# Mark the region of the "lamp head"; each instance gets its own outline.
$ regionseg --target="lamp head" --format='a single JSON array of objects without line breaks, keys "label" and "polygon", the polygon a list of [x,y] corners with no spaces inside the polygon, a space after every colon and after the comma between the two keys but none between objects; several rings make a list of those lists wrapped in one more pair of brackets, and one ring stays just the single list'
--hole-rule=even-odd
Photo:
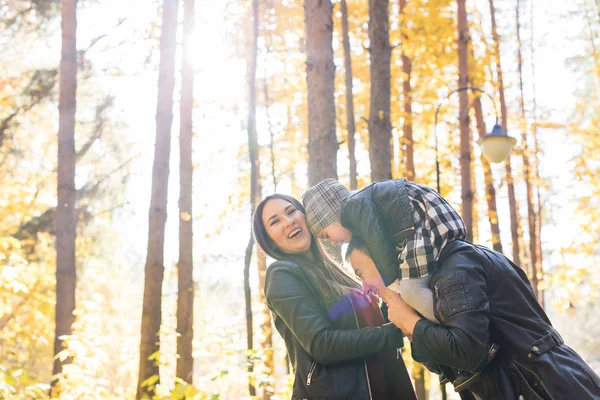
[{"label": "lamp head", "polygon": [[496,122],[491,132],[486,134],[476,142],[481,146],[483,154],[490,162],[497,163],[501,162],[507,159],[513,147],[516,143],[516,139],[509,136],[504,132],[500,125]]}]

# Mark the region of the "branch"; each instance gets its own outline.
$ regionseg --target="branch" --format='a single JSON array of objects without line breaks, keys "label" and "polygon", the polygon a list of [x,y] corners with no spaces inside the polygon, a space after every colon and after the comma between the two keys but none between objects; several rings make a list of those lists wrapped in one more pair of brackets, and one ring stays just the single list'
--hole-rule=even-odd
[{"label": "branch", "polygon": [[112,105],[114,101],[114,97],[109,92],[106,97],[103,103],[96,107],[96,123],[93,134],[88,140],[76,154],[76,162],[79,162],[96,141],[100,138],[104,130],[104,124],[106,120],[104,115],[104,111]]},{"label": "branch", "polygon": [[[83,50],[81,52],[83,55],[87,53],[92,47],[102,39],[108,36],[108,34],[102,34],[92,39],[89,45]],[[118,21],[118,23],[111,29],[115,29],[117,28],[125,22],[128,18],[123,18]]]}]

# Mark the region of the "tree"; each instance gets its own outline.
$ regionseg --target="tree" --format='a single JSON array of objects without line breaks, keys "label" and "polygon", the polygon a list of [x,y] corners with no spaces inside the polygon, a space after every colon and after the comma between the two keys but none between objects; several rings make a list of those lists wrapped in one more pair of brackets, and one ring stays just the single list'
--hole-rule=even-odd
[{"label": "tree", "polygon": [[[488,211],[488,217],[492,238],[492,246],[495,251],[502,253],[502,249],[496,200],[496,193],[490,163],[482,154],[480,158],[484,173],[484,177],[486,196],[485,194]],[[474,108],[478,133],[480,138],[481,137],[486,134],[487,129],[485,124],[480,96],[477,96],[474,101]]]},{"label": "tree", "polygon": [[533,189],[531,181],[531,170],[529,156],[530,158],[526,124],[526,115],[523,82],[522,65],[523,67],[522,50],[520,28],[520,0],[517,0],[515,15],[516,19],[517,53],[517,57],[519,80],[521,121],[522,129],[521,144],[523,151],[523,171],[526,187],[526,194],[528,214],[529,245],[530,261],[530,271],[531,281],[534,293],[538,297],[537,248],[537,237],[536,218],[533,201]]},{"label": "tree", "polygon": [[353,93],[351,51],[350,47],[348,21],[348,13],[346,0],[341,0],[342,35],[344,52],[345,89],[346,93],[346,106],[347,128],[347,142],[349,162],[350,190],[357,190],[357,174],[355,148],[355,125],[354,106]]},{"label": "tree", "polygon": [[[75,320],[76,265],[75,252],[76,230],[76,205],[75,170],[76,157],[75,148],[75,128],[77,73],[76,29],[77,25],[77,0],[61,0],[61,18],[62,42],[59,83],[59,122],[58,145],[57,190],[57,204],[55,224],[56,240],[56,306],[53,375],[61,374],[64,364],[72,360],[56,356],[63,350],[63,343],[64,337],[72,333],[72,326]],[[53,397],[58,397],[60,392],[59,382],[53,379],[51,392]]]},{"label": "tree", "polygon": [[163,5],[159,68],[156,120],[156,136],[152,176],[152,188],[149,215],[149,223],[147,253],[145,268],[143,307],[141,329],[140,352],[137,393],[136,397],[138,400],[146,396],[151,397],[155,394],[155,386],[159,381],[159,369],[156,358],[160,355],[159,333],[161,324],[162,287],[164,272],[164,247],[165,227],[167,216],[167,202],[171,133],[173,114],[173,98],[175,66],[176,34],[177,28],[178,0],[164,0]]},{"label": "tree", "polygon": [[[488,212],[488,220],[490,224],[490,230],[492,238],[492,246],[495,251],[502,253],[502,249],[496,199],[496,192],[490,162],[481,153],[480,160],[484,174],[485,192],[485,196]],[[488,132],[485,124],[480,92],[474,92],[473,106],[478,134],[480,138]],[[473,44],[470,48],[470,60],[473,66],[472,79],[474,87],[481,87],[485,78],[485,74],[478,66],[483,64],[478,63],[474,51]]]},{"label": "tree", "polygon": [[179,209],[179,250],[178,273],[177,326],[177,353],[179,357],[177,361],[176,374],[179,379],[191,384],[193,379],[193,358],[192,354],[193,326],[193,306],[194,292],[193,267],[192,185],[193,179],[192,152],[193,124],[192,116],[194,99],[193,95],[194,77],[193,65],[191,61],[192,43],[192,36],[194,29],[195,12],[194,7],[195,0],[183,0],[184,11],[183,22],[182,76],[181,82],[180,121],[180,186]]},{"label": "tree", "polygon": [[[253,0],[252,5],[253,14],[251,51],[247,74],[248,84],[248,121],[247,125],[248,143],[248,149],[250,164],[250,191],[251,219],[257,203],[260,201],[260,193],[259,182],[260,176],[258,143],[256,125],[256,75],[258,56],[259,12],[259,7],[258,0]],[[247,348],[248,352],[247,359],[248,372],[251,373],[254,369],[251,354],[253,350],[253,318],[250,279],[250,267],[254,243],[254,239],[251,232],[245,255],[244,277],[246,312]],[[249,392],[250,396],[256,396],[256,391],[253,378],[249,373]]]},{"label": "tree", "polygon": [[[534,3],[531,3],[530,12],[531,41],[530,48],[531,52],[532,82],[532,134],[534,142],[533,157],[534,167],[534,174],[536,185],[536,191],[537,205],[535,225],[537,229],[536,237],[537,241],[536,246],[536,258],[540,267],[535,269],[539,272],[540,281],[544,281],[543,258],[542,243],[541,239],[543,216],[542,218],[544,208],[542,202],[540,188],[542,182],[539,169],[540,155],[540,149],[538,137],[537,101],[536,90],[535,48],[534,39],[535,41],[534,20]],[[543,291],[541,287],[538,287],[538,299],[543,308],[545,304]]]},{"label": "tree", "polygon": [[390,65],[391,49],[389,41],[389,19],[388,14],[389,0],[369,0],[369,40],[370,70],[370,86],[369,127],[369,153],[371,165],[371,177],[372,181],[391,179],[391,156],[390,145],[391,137],[390,104],[391,78]]},{"label": "tree", "polygon": [[306,75],[308,98],[308,185],[312,186],[326,178],[337,178],[337,143],[335,121],[334,70],[332,38],[333,32],[332,5],[330,0],[304,0],[305,27],[306,33]]},{"label": "tree", "polygon": [[[404,149],[404,153],[406,176],[407,180],[415,180],[414,155],[413,124],[412,105],[412,87],[411,83],[412,69],[412,61],[403,48],[408,47],[408,37],[402,34],[401,43],[403,47],[401,55],[403,76],[403,118],[404,122],[403,127],[403,137],[400,145],[400,149]],[[399,0],[399,12],[401,20],[404,13],[406,5],[406,0]]]},{"label": "tree", "polygon": [[[508,193],[510,215],[511,227],[512,248],[513,262],[520,266],[520,227],[518,206],[516,200],[510,156],[505,162],[506,178]],[[501,114],[501,125],[504,132],[508,132],[507,127],[507,109],[504,88],[503,71],[501,66],[500,49],[500,38],[497,31],[495,6],[493,0],[489,0],[490,10],[492,34],[494,45],[496,65],[496,69],[499,93]]]},{"label": "tree", "polygon": [[[468,92],[463,89],[459,94],[459,114],[460,136],[460,149],[461,183],[462,215],[467,231],[467,241],[472,241],[473,235],[473,201],[474,195],[471,184],[472,180],[471,173],[471,137],[469,123],[469,105]],[[466,6],[466,0],[458,0],[458,48],[459,70],[458,87],[463,88],[469,86],[468,63],[468,51],[470,38],[468,30]]]}]

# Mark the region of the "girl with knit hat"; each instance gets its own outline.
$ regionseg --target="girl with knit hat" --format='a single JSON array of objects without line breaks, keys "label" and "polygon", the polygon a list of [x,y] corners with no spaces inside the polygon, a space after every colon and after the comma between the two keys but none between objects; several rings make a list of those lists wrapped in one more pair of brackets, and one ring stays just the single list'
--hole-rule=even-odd
[{"label": "girl with knit hat", "polygon": [[[351,193],[335,179],[326,179],[307,190],[302,199],[306,210],[308,227],[315,236],[321,239],[328,239],[335,244],[351,242],[353,235],[362,239],[360,246],[350,246],[349,250],[357,248],[364,254],[351,256],[356,259],[352,264],[358,276],[362,275],[363,290],[377,294],[385,299],[386,286],[399,293],[408,304],[429,320],[437,322],[433,310],[433,294],[429,287],[429,274],[435,269],[437,258],[446,244],[453,240],[463,240],[466,236],[466,228],[458,213],[434,190],[422,185],[402,179],[374,183],[358,191]],[[364,255],[370,256],[381,274],[381,278],[363,274]]]}]

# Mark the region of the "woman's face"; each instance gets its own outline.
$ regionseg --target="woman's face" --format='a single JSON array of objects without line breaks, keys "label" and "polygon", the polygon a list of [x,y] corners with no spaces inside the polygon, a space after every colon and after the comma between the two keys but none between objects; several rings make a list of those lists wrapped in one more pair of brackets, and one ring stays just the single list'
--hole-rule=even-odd
[{"label": "woman's face", "polygon": [[282,199],[275,198],[268,201],[264,206],[262,216],[262,220],[268,235],[273,241],[275,245],[281,252],[289,254],[300,254],[309,252],[312,238],[307,225],[305,215],[292,204]]}]

